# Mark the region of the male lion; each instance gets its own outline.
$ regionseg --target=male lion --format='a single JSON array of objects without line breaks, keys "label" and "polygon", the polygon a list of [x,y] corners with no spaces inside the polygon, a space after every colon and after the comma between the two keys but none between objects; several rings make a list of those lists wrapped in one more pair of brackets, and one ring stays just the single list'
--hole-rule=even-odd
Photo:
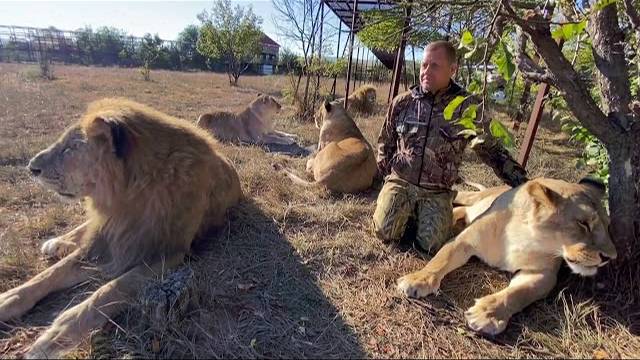
[{"label": "male lion", "polygon": [[98,328],[125,308],[130,299],[135,297],[148,278],[180,264],[195,238],[199,238],[210,228],[223,225],[226,210],[237,203],[242,195],[237,173],[229,161],[217,153],[215,139],[188,121],[174,118],[137,103],[122,99],[105,99],[90,104],[86,113],[79,122],[72,126],[54,143],[31,159],[28,168],[38,182],[68,200],[85,198],[88,220],[70,233],[47,241],[42,248],[45,255],[66,257],[22,285],[0,295],[0,321],[7,321],[21,316],[47,295],[100,276],[111,280],[81,303],[64,311],[27,351],[26,358],[58,357],[62,352],[74,346],[93,329]]},{"label": "male lion", "polygon": [[218,140],[230,142],[241,142],[255,144],[263,144],[267,143],[287,145],[291,145],[295,143],[295,135],[279,131],[273,129],[273,116],[280,111],[281,106],[272,96],[268,95],[258,94],[257,98],[252,101],[243,111],[236,113],[221,111],[211,113],[207,113],[200,115],[197,121],[197,125],[202,128],[209,130]]},{"label": "male lion", "polygon": [[364,137],[353,120],[340,104],[325,101],[316,115],[315,124],[320,130],[318,147],[315,153],[311,155],[306,165],[306,172],[313,174],[314,182],[309,182],[299,177],[288,170],[284,169],[285,173],[297,184],[305,186],[321,186],[335,193],[354,193],[368,189],[372,184],[377,170],[374,153],[371,146]]},{"label": "male lion", "polygon": [[[374,86],[368,85],[363,85],[354,91],[349,97],[347,108],[350,112],[351,111],[363,114],[370,114],[375,112],[376,102],[376,90]],[[344,98],[340,98],[342,99],[336,100],[344,106]]]},{"label": "male lion", "polygon": [[508,271],[516,273],[507,288],[476,300],[475,305],[465,312],[468,325],[473,330],[492,335],[503,332],[512,316],[533,302],[546,296],[556,283],[557,273],[563,258],[574,273],[586,276],[595,275],[597,269],[616,257],[617,253],[608,233],[609,219],[601,203],[605,190],[603,185],[586,179],[576,184],[547,178],[538,178],[512,189],[507,186],[497,187],[474,193],[461,192],[456,198],[456,203],[468,206],[454,210],[456,218],[471,224],[451,242],[445,245],[423,269],[400,278],[398,282],[398,289],[411,297],[424,297],[437,291],[444,276],[467,262],[471,256],[477,256],[489,265]]}]

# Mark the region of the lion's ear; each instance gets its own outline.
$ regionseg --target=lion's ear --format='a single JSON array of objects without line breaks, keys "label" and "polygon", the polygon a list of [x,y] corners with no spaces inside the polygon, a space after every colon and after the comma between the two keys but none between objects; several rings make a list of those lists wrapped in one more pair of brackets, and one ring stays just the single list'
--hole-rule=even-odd
[{"label": "lion's ear", "polygon": [[130,152],[132,143],[130,135],[126,128],[125,124],[115,119],[103,117],[96,117],[93,121],[91,128],[92,135],[98,138],[103,138],[108,145],[111,151],[120,159],[124,159]]},{"label": "lion's ear", "polygon": [[263,94],[259,92],[257,95],[257,97],[263,96],[261,95]]},{"label": "lion's ear", "polygon": [[331,112],[332,108],[332,104],[327,100],[324,100],[324,104],[323,105],[325,109],[327,112]]},{"label": "lion's ear", "polygon": [[528,193],[534,198],[537,203],[550,208],[556,207],[561,199],[561,195],[560,195],[551,189],[543,185],[536,181],[532,181],[528,183],[527,188]]},{"label": "lion's ear", "polygon": [[601,200],[606,194],[606,185],[599,180],[592,177],[583,177],[578,183],[583,186],[588,193],[596,200]]}]

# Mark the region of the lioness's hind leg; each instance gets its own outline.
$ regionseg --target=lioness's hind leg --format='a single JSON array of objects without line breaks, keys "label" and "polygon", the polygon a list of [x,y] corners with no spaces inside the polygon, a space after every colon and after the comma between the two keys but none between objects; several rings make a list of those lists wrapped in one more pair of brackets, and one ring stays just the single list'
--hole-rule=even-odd
[{"label": "lioness's hind leg", "polygon": [[489,335],[495,335],[504,331],[511,317],[532,303],[546,296],[556,283],[557,265],[555,268],[542,272],[521,271],[512,279],[508,287],[494,294],[489,295],[476,300],[475,304],[464,313],[469,327],[474,330]]},{"label": "lioness's hind leg", "polygon": [[296,142],[293,138],[282,136],[278,134],[270,133],[266,134],[264,134],[259,137],[259,142],[267,144],[290,145],[294,144]]},{"label": "lioness's hind leg", "polygon": [[180,264],[184,257],[183,253],[178,255],[163,263],[157,263],[151,266],[141,265],[131,270],[101,287],[86,300],[64,312],[54,320],[53,324],[38,338],[25,355],[27,359],[46,358],[59,358],[64,351],[77,345],[90,331],[100,328],[110,319],[118,314],[130,304],[142,288],[147,280],[155,274],[159,275],[164,269],[171,269]]},{"label": "lioness's hind leg", "polygon": [[58,237],[50,239],[44,242],[41,247],[41,253],[46,256],[49,257],[61,258],[69,254],[77,248],[84,234],[89,222],[87,221],[74,229],[68,233]]}]

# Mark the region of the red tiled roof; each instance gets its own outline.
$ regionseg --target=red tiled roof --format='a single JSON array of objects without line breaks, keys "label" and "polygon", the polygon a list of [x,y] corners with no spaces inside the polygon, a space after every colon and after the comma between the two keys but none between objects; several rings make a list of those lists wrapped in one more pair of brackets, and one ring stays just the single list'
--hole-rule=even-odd
[{"label": "red tiled roof", "polygon": [[263,39],[262,37],[261,43],[267,45],[271,45],[280,47],[280,45],[268,36],[265,34],[263,34]]}]

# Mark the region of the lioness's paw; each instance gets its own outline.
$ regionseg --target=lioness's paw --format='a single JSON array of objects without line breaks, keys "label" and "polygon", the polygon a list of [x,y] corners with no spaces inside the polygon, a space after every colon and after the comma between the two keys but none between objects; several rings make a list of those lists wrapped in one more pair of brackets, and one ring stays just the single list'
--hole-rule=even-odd
[{"label": "lioness's paw", "polygon": [[30,309],[29,300],[20,295],[21,294],[14,290],[10,290],[0,295],[0,321],[4,322],[18,317]]},{"label": "lioness's paw", "polygon": [[468,325],[472,330],[489,335],[496,335],[504,331],[508,323],[510,316],[508,316],[500,304],[491,295],[477,300],[476,300],[475,304],[465,312],[465,316]]},{"label": "lioness's paw", "polygon": [[397,288],[408,297],[417,298],[425,297],[438,291],[440,284],[440,279],[435,274],[416,272],[404,276],[398,279]]},{"label": "lioness's paw", "polygon": [[59,238],[54,238],[44,242],[41,247],[41,253],[47,257],[60,258],[64,257],[72,252],[78,246],[71,242],[62,240]]}]

